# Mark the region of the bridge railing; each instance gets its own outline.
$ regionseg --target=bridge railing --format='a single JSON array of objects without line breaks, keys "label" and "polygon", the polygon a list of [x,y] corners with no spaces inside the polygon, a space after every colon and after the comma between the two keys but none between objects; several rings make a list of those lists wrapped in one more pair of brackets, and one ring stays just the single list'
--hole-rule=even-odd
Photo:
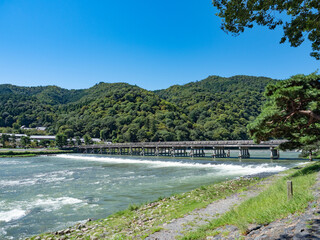
[{"label": "bridge railing", "polygon": [[140,142],[118,143],[105,144],[93,145],[89,145],[79,146],[79,148],[93,148],[120,147],[146,147],[151,146],[149,147],[159,146],[157,147],[166,146],[191,146],[189,147],[196,146],[220,146],[218,145],[225,146],[236,146],[255,145],[257,146],[262,145],[266,146],[268,145],[272,146],[279,145],[282,143],[286,142],[288,140],[276,140],[264,141],[259,144],[255,144],[253,140],[227,140],[223,141],[181,141],[159,142]]}]

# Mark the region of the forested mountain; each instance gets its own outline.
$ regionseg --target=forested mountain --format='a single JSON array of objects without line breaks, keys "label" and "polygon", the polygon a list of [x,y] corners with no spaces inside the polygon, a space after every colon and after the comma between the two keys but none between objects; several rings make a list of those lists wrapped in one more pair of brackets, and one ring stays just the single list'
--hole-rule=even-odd
[{"label": "forested mountain", "polygon": [[191,140],[238,139],[248,139],[246,125],[258,115],[263,101],[263,92],[266,85],[274,80],[261,77],[235,76],[230,78],[224,78],[216,76],[211,76],[206,79],[180,86],[176,85],[166,89],[152,92],[126,83],[100,83],[88,89],[78,90],[67,90],[55,86],[37,87],[21,87],[10,85],[0,85],[0,127],[13,127],[17,128],[22,125],[29,127],[42,126],[47,126],[49,134],[55,134],[59,132],[67,133],[68,136],[82,136],[87,133],[92,137],[100,137],[117,142],[130,141],[152,141]]},{"label": "forested mountain", "polygon": [[0,127],[12,127],[14,123],[18,124],[20,126],[24,125],[28,127],[42,126],[51,126],[56,119],[56,115],[54,113],[57,106],[66,103],[79,100],[84,93],[84,90],[69,90],[60,88],[55,86],[37,87],[21,87],[5,84],[0,86]]},{"label": "forested mountain", "polygon": [[117,83],[111,84],[101,83],[88,90],[90,94],[84,97],[78,102],[62,106],[58,109],[59,113],[59,119],[55,125],[55,132],[67,129],[72,129],[75,135],[81,135],[88,133],[93,137],[99,137],[100,135],[105,139],[110,139],[114,141],[155,141],[164,140],[168,141],[176,139],[183,139],[180,133],[176,131],[178,126],[184,126],[189,129],[192,129],[192,124],[186,115],[176,106],[160,98],[152,92],[124,83]]},{"label": "forested mountain", "polygon": [[240,76],[236,76],[228,78],[224,78],[217,76],[209,76],[208,78],[198,82],[193,82],[182,86],[176,85],[167,89],[155,91],[157,95],[181,107],[186,115],[191,119],[194,124],[198,134],[193,138],[200,139],[248,139],[246,125],[256,117],[260,112],[261,105],[264,99],[263,94],[266,85],[275,81],[269,78],[262,77]]}]

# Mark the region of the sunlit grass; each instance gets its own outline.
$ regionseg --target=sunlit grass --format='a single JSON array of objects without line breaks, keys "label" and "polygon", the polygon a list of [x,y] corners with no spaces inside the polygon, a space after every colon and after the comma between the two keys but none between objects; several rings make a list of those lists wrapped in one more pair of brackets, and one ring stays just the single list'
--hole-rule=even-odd
[{"label": "sunlit grass", "polygon": [[[320,163],[318,162],[301,169],[292,171],[289,175],[278,180],[267,189],[257,196],[244,202],[237,207],[226,213],[219,218],[212,221],[207,225],[200,228],[197,231],[186,234],[183,239],[206,239],[207,236],[211,236],[213,230],[224,225],[236,225],[242,233],[246,232],[249,224],[267,224],[278,219],[284,218],[290,214],[303,212],[310,201],[314,199],[311,188],[316,180],[316,175],[320,168]],[[294,195],[292,200],[288,200],[287,195],[287,181],[289,180],[293,182],[293,187]]]}]

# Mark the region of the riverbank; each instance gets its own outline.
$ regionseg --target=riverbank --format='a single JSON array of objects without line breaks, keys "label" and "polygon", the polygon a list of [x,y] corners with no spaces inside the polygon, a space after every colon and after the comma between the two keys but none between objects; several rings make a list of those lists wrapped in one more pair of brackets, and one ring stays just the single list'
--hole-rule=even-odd
[{"label": "riverbank", "polygon": [[[316,225],[319,213],[316,209],[320,194],[319,190],[320,182],[320,163],[316,162],[303,167],[294,168],[279,175],[285,174],[271,185],[259,195],[244,202],[214,220],[192,232],[188,232],[182,239],[188,240],[195,239],[307,239],[318,239],[320,233],[314,232],[308,232],[309,236],[305,235],[307,229],[313,227],[312,224]],[[288,199],[287,192],[287,180],[292,181],[294,190],[292,199]]]},{"label": "riverbank", "polygon": [[43,150],[35,149],[26,149],[28,150],[20,149],[11,149],[9,150],[1,149],[0,154],[0,158],[20,157],[32,157],[40,155],[50,155],[68,153],[72,153],[75,151],[71,150],[67,150],[51,149],[41,149]]},{"label": "riverbank", "polygon": [[158,199],[158,201],[139,206],[135,205],[130,205],[128,209],[116,213],[104,219],[78,224],[65,230],[52,233],[47,233],[29,239],[87,239],[93,238],[94,239],[130,239],[134,238],[143,239],[149,235],[162,229],[161,225],[168,223],[187,214],[196,209],[203,208],[210,204],[213,201],[225,198],[235,193],[246,191],[248,187],[253,185],[260,181],[258,178],[241,178],[229,181],[207,186],[203,186],[192,191],[180,194],[175,194],[168,198]]},{"label": "riverbank", "polygon": [[[168,198],[160,199],[158,201],[140,206],[132,205],[126,210],[114,214],[105,219],[78,224],[65,230],[39,235],[28,239],[131,239],[135,238],[139,239],[143,239],[154,234],[165,230],[168,225],[185,218],[189,218],[196,209],[203,209],[207,207],[211,204],[219,206],[220,202],[235,196],[240,197],[250,196],[249,200],[245,200],[237,207],[248,209],[253,209],[246,204],[253,204],[255,201],[266,202],[273,188],[279,188],[279,184],[285,185],[286,179],[291,179],[295,184],[295,192],[294,201],[287,203],[285,187],[281,188],[280,196],[274,196],[286,204],[275,204],[271,201],[271,209],[269,205],[260,205],[264,208],[249,214],[258,214],[264,210],[268,212],[273,211],[282,213],[265,220],[264,225],[285,217],[296,212],[303,212],[308,205],[308,202],[314,198],[308,189],[316,182],[316,175],[320,168],[319,163],[314,163],[305,167],[299,167],[262,180],[255,178],[241,178],[234,180],[207,186],[204,186],[189,192],[175,195]],[[228,238],[228,235],[233,236],[231,229],[238,233],[238,237],[244,237],[247,230],[258,224],[262,224],[254,216],[252,220],[241,217],[242,225],[230,222],[223,222],[223,224],[213,224],[211,221],[209,225],[198,226],[197,223],[202,222],[197,218],[187,224],[197,231],[195,232],[185,231],[185,239],[206,239],[207,237],[219,239]],[[225,213],[220,213],[220,215],[216,215],[214,221],[223,221],[220,219],[227,219],[224,214],[234,215],[238,217],[233,210],[227,209]],[[256,195],[262,191],[257,197],[253,197],[248,194],[250,191],[256,193]],[[233,226],[225,231],[218,230],[224,226]],[[293,209],[289,206],[295,206]],[[274,204],[275,209],[272,208]]]}]

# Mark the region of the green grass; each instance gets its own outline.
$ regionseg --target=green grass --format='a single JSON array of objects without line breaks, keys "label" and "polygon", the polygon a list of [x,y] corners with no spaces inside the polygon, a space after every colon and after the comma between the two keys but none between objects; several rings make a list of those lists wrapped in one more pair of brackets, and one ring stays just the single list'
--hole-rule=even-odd
[{"label": "green grass", "polygon": [[[196,209],[205,207],[209,204],[216,200],[224,198],[234,193],[243,191],[248,187],[260,181],[257,179],[238,179],[206,186],[203,186],[189,192],[179,194],[175,194],[170,197],[161,197],[158,201],[138,206],[139,205],[130,205],[127,210],[120,211],[112,215],[105,219],[89,222],[86,225],[89,230],[83,233],[83,239],[89,238],[95,234],[100,236],[104,234],[104,237],[98,237],[98,239],[143,239],[147,236],[162,229],[161,227],[163,223],[167,223],[174,219],[182,217],[187,214]],[[54,239],[59,239],[59,236],[55,236],[52,234],[49,233],[41,235],[44,239],[52,237]],[[77,239],[77,233],[73,230],[68,238],[69,239]],[[31,238],[31,239],[35,239],[36,236]]]},{"label": "green grass", "polygon": [[[200,228],[197,231],[186,234],[182,239],[206,239],[206,237],[211,236],[212,232],[219,227],[227,225],[236,225],[242,233],[246,232],[249,224],[267,224],[278,219],[284,218],[290,214],[295,213],[299,214],[304,211],[310,201],[314,199],[311,190],[311,188],[314,184],[316,180],[316,174],[320,169],[320,163],[316,162],[301,169],[297,169],[289,171],[289,175],[278,180],[267,189],[257,196],[244,202],[237,207],[226,213],[219,218],[212,221],[207,225]],[[287,200],[287,186],[286,182],[289,180],[293,181],[293,187],[294,195],[292,200]]]}]

